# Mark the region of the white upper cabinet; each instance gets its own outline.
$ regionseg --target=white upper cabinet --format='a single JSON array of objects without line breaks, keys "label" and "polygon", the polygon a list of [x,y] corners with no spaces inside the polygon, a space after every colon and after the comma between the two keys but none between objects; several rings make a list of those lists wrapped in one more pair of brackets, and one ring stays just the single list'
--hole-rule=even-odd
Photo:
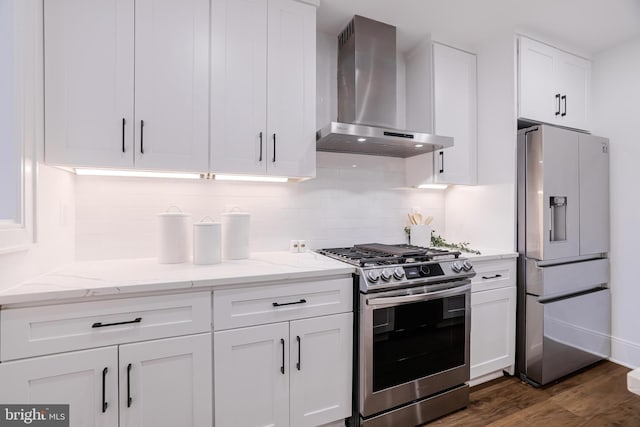
[{"label": "white upper cabinet", "polygon": [[292,0],[213,0],[212,21],[211,171],[216,173],[263,174],[294,177],[315,177],[315,60],[316,56],[315,27],[315,7]]},{"label": "white upper cabinet", "polygon": [[454,146],[443,150],[406,159],[406,179],[407,185],[416,187],[425,184],[463,184],[472,185],[477,183],[477,96],[476,55],[434,42],[432,45],[433,113],[434,134],[454,137]]},{"label": "white upper cabinet", "polygon": [[134,47],[134,6],[131,0],[55,0],[44,2],[45,74],[45,154],[47,163],[78,166],[133,167]]},{"label": "white upper cabinet", "polygon": [[135,93],[136,167],[144,169],[179,170],[202,172],[208,171],[208,148],[209,32],[209,0],[135,0]]},{"label": "white upper cabinet", "polygon": [[590,68],[590,62],[587,60],[525,37],[519,37],[518,87],[518,118],[558,125],[571,128],[588,130],[589,126]]},{"label": "white upper cabinet", "polygon": [[454,137],[454,146],[445,150],[438,151],[434,157],[434,183],[461,184],[476,184],[477,180],[477,92],[476,69],[476,56],[466,52],[440,44],[434,43],[433,48],[434,94],[434,132],[439,135],[450,136]]},{"label": "white upper cabinet", "polygon": [[104,0],[53,0],[45,2],[45,154],[47,163],[73,166],[120,167],[169,170],[208,171],[209,0]]},{"label": "white upper cabinet", "polygon": [[266,147],[267,57],[267,0],[212,0],[212,25],[211,138],[211,165],[214,172],[248,174],[265,174],[267,161]]},{"label": "white upper cabinet", "polygon": [[315,84],[316,64],[316,12],[315,7],[292,0],[269,0],[268,57],[268,108],[267,123],[269,142],[267,146],[268,160],[270,173],[275,175],[300,177],[315,176],[315,158],[316,152],[315,105],[316,88]]}]

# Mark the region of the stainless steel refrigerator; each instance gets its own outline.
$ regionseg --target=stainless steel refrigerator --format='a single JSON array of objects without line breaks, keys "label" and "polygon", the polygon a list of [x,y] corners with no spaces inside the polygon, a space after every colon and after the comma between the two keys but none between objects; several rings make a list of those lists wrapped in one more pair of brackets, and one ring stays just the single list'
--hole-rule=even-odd
[{"label": "stainless steel refrigerator", "polygon": [[546,125],[538,125],[518,131],[518,231],[518,291],[516,368],[521,378],[535,385],[543,385],[576,371],[610,355],[611,310],[609,285],[609,141],[604,138]]}]

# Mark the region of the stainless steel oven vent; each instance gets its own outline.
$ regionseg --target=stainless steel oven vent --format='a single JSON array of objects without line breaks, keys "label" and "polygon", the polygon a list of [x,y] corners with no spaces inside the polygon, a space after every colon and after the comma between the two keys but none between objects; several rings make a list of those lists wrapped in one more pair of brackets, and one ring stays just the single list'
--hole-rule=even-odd
[{"label": "stainless steel oven vent", "polygon": [[453,138],[406,130],[397,130],[396,41],[396,27],[356,15],[347,25],[338,37],[338,122],[332,122],[317,132],[317,150],[398,157],[405,158],[453,146]]}]

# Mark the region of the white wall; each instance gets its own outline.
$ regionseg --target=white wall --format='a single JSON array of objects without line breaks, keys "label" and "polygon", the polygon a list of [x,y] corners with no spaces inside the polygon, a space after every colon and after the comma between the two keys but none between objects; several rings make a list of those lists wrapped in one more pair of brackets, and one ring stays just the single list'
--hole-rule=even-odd
[{"label": "white wall", "polygon": [[37,240],[28,250],[0,255],[0,290],[10,287],[18,283],[49,271],[61,265],[74,262],[75,226],[75,219],[74,208],[75,202],[74,175],[62,170],[40,164],[38,168],[38,182],[36,206],[36,232]]},{"label": "white wall", "polygon": [[20,252],[0,253],[0,290],[10,287],[20,282],[48,271],[56,267],[74,260],[75,221],[74,216],[74,176],[61,170],[42,165],[43,110],[42,63],[42,0],[1,0],[3,13],[7,4],[20,5],[20,12],[16,27],[20,29],[25,40],[17,38],[14,42],[19,43],[20,54],[28,68],[22,75],[22,80],[9,81],[9,85],[19,92],[19,109],[14,103],[10,112],[16,119],[17,126],[14,130],[27,145],[32,143],[38,147],[37,159],[39,164],[35,172],[37,190],[34,203],[35,215],[35,232],[36,242]]},{"label": "white wall", "polygon": [[234,204],[251,213],[251,246],[252,251],[287,250],[290,239],[305,239],[311,249],[327,247],[350,246],[356,243],[405,243],[404,226],[408,223],[407,214],[411,208],[418,207],[423,213],[435,216],[434,229],[441,230],[443,216],[443,193],[436,191],[409,191],[397,188],[404,186],[404,163],[402,159],[328,153],[318,153],[317,178],[303,183],[248,183],[232,182],[91,177],[83,176],[76,177],[76,247],[78,260],[136,257],[152,257],[156,255],[157,233],[157,214],[166,210],[169,205],[176,205],[191,215],[196,222],[208,214],[218,220],[226,205]]},{"label": "white wall", "polygon": [[482,44],[477,51],[478,95],[478,186],[453,186],[446,191],[445,201],[446,223],[446,238],[451,241],[470,241],[470,246],[515,251],[515,220],[516,141],[517,125],[516,119],[515,52],[513,32]]},{"label": "white wall", "polygon": [[633,368],[640,366],[640,332],[638,316],[638,305],[640,301],[640,286],[637,270],[638,241],[640,237],[638,225],[638,213],[640,209],[640,193],[637,188],[640,177],[638,162],[640,158],[640,140],[637,123],[640,116],[640,37],[599,54],[594,57],[592,72],[592,99],[593,133],[610,138],[610,194],[611,248],[610,252],[612,303],[612,359]]},{"label": "white wall", "polygon": [[18,147],[19,139],[16,129],[16,102],[19,98],[16,92],[20,86],[17,81],[15,58],[17,54],[15,46],[16,42],[14,35],[14,9],[12,0],[0,0],[0,220],[14,220],[19,218],[20,174],[18,157],[19,153]]}]

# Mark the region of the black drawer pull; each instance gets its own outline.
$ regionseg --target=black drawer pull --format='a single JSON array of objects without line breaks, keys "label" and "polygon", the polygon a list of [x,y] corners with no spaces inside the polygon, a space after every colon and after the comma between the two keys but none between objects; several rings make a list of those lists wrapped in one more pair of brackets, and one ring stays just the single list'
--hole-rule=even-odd
[{"label": "black drawer pull", "polygon": [[113,326],[120,325],[138,323],[140,323],[142,319],[141,317],[137,317],[136,319],[129,321],[111,323],[107,323],[97,322],[92,325],[92,328],[96,328]]},{"label": "black drawer pull", "polygon": [[105,413],[108,406],[108,402],[106,400],[106,384],[105,386],[107,371],[108,373],[108,369],[109,368],[105,367],[102,372],[102,413]]},{"label": "black drawer pull", "polygon": [[125,118],[122,118],[122,152],[125,153],[125,128],[126,122]]},{"label": "black drawer pull", "polygon": [[131,384],[130,377],[130,373],[132,368],[132,364],[130,362],[127,367],[127,407],[131,407],[132,400],[130,388],[130,382]]},{"label": "black drawer pull", "polygon": [[286,303],[282,303],[274,302],[271,304],[275,307],[285,306],[298,304],[302,304],[307,302],[306,299],[301,299],[298,301]]},{"label": "black drawer pull", "polygon": [[281,364],[280,371],[284,376],[285,372],[285,341],[282,337],[280,340],[280,341],[282,348],[282,360]]},{"label": "black drawer pull", "polygon": [[502,277],[502,275],[500,274],[495,274],[497,275],[489,276],[482,276],[482,279],[486,280],[498,278]]}]

